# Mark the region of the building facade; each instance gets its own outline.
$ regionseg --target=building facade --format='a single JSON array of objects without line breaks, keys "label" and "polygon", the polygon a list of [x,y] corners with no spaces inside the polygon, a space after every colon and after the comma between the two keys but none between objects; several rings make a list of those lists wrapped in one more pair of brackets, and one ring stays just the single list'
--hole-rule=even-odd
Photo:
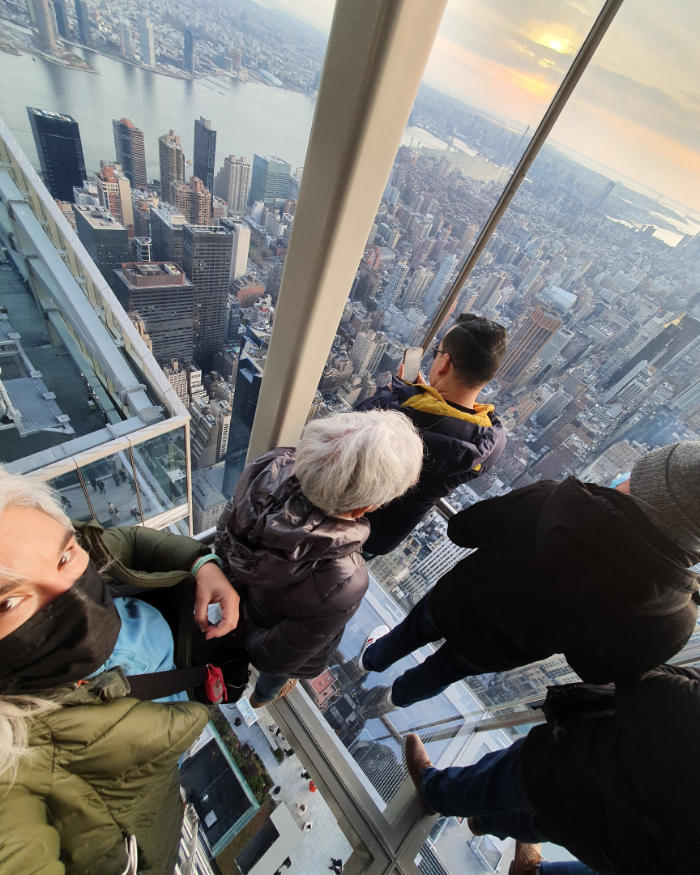
[{"label": "building facade", "polygon": [[73,186],[81,187],[86,177],[85,165],[78,123],[73,117],[64,114],[49,112],[33,107],[28,107],[27,111],[38,155],[43,180],[53,198],[73,202]]},{"label": "building facade", "polygon": [[143,131],[139,129],[128,119],[123,118],[118,120],[113,120],[113,130],[117,160],[133,187],[137,189],[147,189],[147,179],[144,138]]}]

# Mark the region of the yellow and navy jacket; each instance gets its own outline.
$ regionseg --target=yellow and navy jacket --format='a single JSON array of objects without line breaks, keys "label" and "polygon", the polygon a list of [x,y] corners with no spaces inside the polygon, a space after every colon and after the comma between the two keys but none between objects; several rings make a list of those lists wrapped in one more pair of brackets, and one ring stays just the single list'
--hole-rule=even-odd
[{"label": "yellow and navy jacket", "polygon": [[506,433],[490,404],[475,404],[471,410],[447,402],[435,388],[425,385],[408,383],[394,377],[391,384],[357,406],[357,411],[377,408],[399,410],[407,415],[419,430],[424,443],[424,464],[418,484],[401,497],[367,516],[371,526],[371,533],[365,545],[365,552],[372,554],[384,554],[390,552],[403,540],[439,499],[447,495],[458,486],[478,476],[495,464],[505,447]]}]

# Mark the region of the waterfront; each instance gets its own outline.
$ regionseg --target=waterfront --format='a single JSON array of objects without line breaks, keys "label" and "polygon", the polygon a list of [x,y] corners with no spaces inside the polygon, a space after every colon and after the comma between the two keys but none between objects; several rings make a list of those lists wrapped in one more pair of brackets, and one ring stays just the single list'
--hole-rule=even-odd
[{"label": "waterfront", "polygon": [[303,165],[314,109],[314,100],[304,94],[258,83],[242,83],[227,77],[180,80],[130,65],[87,50],[79,50],[95,70],[95,74],[62,67],[28,54],[18,56],[0,53],[0,79],[12,86],[4,89],[0,99],[0,115],[8,125],[33,164],[38,168],[37,155],[26,112],[28,105],[73,115],[79,123],[88,173],[99,169],[99,160],[115,160],[112,119],[126,116],[144,131],[148,178],[159,177],[157,138],[171,128],[182,137],[186,158],[192,158],[194,119],[202,115],[210,119],[217,132],[217,167],[227,154],[244,155],[252,164],[253,154],[277,154],[292,165],[293,170]]}]

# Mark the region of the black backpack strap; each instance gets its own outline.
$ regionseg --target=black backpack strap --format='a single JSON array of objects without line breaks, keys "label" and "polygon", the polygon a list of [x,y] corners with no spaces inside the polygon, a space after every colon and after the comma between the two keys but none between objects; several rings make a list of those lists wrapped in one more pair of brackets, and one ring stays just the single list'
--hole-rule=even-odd
[{"label": "black backpack strap", "polygon": [[203,684],[206,677],[207,665],[200,665],[189,668],[127,676],[127,680],[130,686],[130,696],[144,700],[151,700],[166,697],[179,692],[190,690]]}]

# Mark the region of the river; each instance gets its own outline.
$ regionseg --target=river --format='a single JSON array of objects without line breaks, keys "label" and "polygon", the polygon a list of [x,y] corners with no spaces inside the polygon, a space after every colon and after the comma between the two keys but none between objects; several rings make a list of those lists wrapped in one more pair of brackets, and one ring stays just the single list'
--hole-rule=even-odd
[{"label": "river", "polygon": [[252,165],[253,154],[276,154],[291,164],[293,170],[303,165],[314,109],[314,100],[306,95],[258,83],[241,83],[223,76],[194,80],[180,80],[159,74],[86,50],[80,50],[96,72],[92,73],[58,66],[44,59],[27,54],[19,56],[0,53],[0,114],[13,132],[32,163],[38,168],[38,160],[26,111],[27,105],[69,114],[79,122],[87,171],[97,171],[100,160],[115,160],[112,118],[128,117],[144,132],[148,178],[159,178],[157,137],[171,129],[181,136],[186,158],[192,159],[194,119],[203,116],[210,119],[217,132],[216,163],[218,169],[227,154],[244,155]]}]

